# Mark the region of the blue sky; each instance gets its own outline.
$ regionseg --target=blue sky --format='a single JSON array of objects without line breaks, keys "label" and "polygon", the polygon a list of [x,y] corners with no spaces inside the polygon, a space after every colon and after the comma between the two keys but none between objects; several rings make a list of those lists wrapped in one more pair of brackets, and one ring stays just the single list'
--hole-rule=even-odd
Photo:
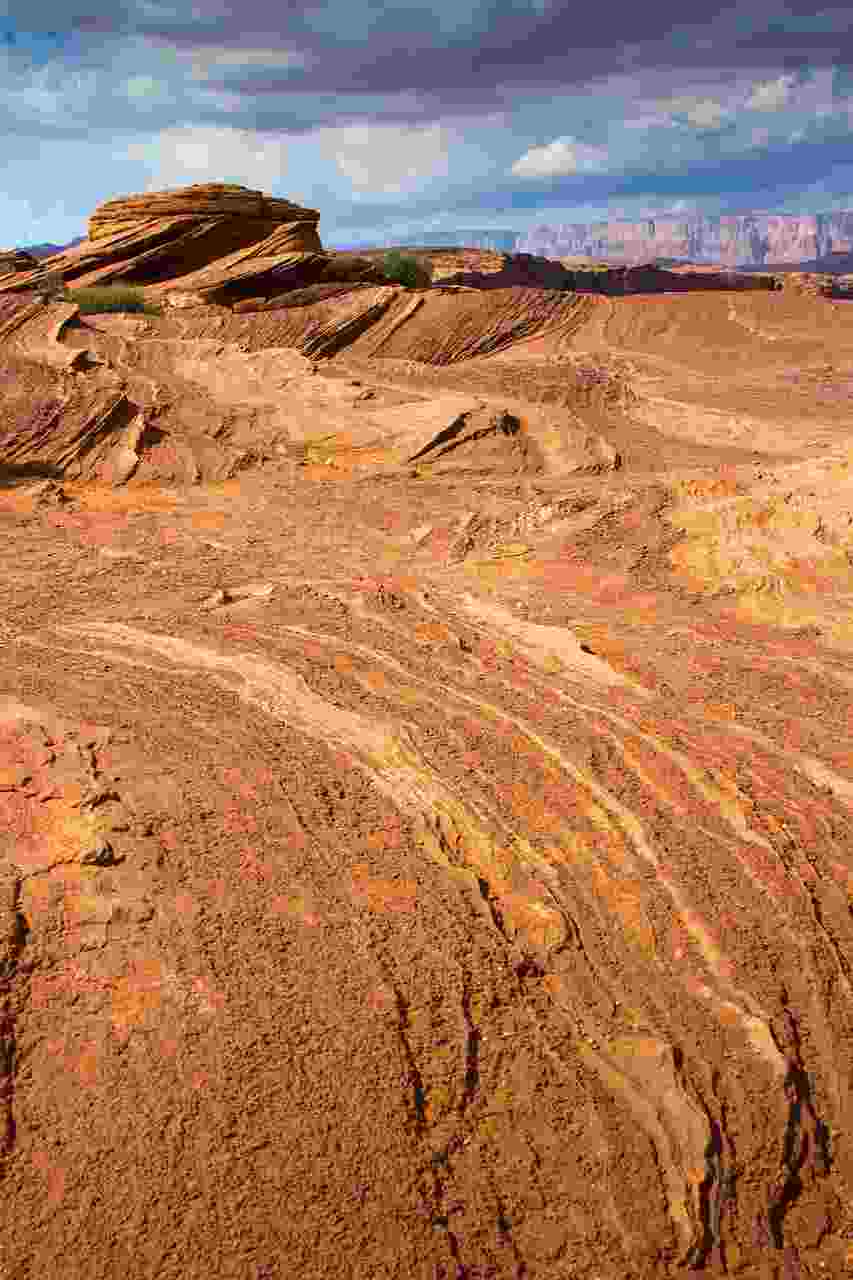
[{"label": "blue sky", "polygon": [[0,166],[0,247],[80,236],[95,205],[114,196],[206,181],[236,181],[318,208],[325,244],[417,236],[418,231],[501,228],[684,212],[731,213],[753,210],[800,213],[853,208],[853,31],[848,0],[818,10],[804,3],[680,4],[667,0],[627,6],[616,0],[581,7],[558,0],[252,0],[57,0],[0,0]]}]

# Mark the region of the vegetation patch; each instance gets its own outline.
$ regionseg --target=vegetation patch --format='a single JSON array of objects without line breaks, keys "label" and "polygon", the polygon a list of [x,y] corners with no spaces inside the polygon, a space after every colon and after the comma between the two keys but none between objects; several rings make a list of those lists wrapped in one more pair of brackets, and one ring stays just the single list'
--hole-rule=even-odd
[{"label": "vegetation patch", "polygon": [[65,288],[58,296],[63,300],[77,304],[81,314],[91,314],[109,312],[120,312],[150,315],[160,315],[162,311],[161,305],[146,301],[143,288],[124,285],[112,285],[108,286],[96,286],[74,289]]},{"label": "vegetation patch", "polygon": [[426,288],[431,284],[432,272],[430,266],[415,257],[403,254],[398,250],[391,250],[385,256],[383,266],[384,275],[389,282],[396,283],[408,288]]}]

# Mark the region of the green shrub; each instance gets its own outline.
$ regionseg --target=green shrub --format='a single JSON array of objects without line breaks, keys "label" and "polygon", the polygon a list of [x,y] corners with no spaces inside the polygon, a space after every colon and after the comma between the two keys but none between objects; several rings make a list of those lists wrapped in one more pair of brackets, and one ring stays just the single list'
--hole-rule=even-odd
[{"label": "green shrub", "polygon": [[75,289],[65,289],[64,300],[77,303],[81,314],[92,314],[108,312],[142,313],[148,315],[160,315],[162,310],[159,305],[146,302],[143,289],[127,285],[114,285],[110,286],[94,286]]},{"label": "green shrub", "polygon": [[399,250],[391,250],[385,256],[383,267],[384,275],[389,282],[396,283],[408,288],[427,288],[431,282],[431,272],[426,265],[414,257],[401,254]]}]

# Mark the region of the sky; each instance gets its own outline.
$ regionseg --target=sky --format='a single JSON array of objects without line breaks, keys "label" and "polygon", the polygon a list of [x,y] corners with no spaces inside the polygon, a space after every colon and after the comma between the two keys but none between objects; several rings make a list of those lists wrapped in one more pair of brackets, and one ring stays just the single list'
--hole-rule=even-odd
[{"label": "sky", "polygon": [[618,0],[586,5],[554,0],[227,0],[0,0],[0,248],[84,236],[87,217],[104,199],[207,181],[238,182],[319,210],[324,244],[415,240],[420,232],[478,228],[526,231],[534,225],[697,213],[712,215],[753,211],[800,213],[853,209],[853,36],[849,0],[836,0],[821,9],[799,0],[736,4],[656,0],[625,6]]}]

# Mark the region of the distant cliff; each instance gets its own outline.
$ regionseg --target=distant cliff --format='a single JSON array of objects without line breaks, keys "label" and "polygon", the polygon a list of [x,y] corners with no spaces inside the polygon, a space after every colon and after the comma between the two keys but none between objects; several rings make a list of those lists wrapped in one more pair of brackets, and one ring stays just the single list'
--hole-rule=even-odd
[{"label": "distant cliff", "polygon": [[823,214],[787,215],[756,213],[722,216],[686,215],[631,222],[612,220],[607,222],[538,226],[520,237],[515,251],[557,258],[580,256],[634,264],[659,259],[736,267],[762,267],[785,266],[816,270],[853,271],[853,211]]}]

